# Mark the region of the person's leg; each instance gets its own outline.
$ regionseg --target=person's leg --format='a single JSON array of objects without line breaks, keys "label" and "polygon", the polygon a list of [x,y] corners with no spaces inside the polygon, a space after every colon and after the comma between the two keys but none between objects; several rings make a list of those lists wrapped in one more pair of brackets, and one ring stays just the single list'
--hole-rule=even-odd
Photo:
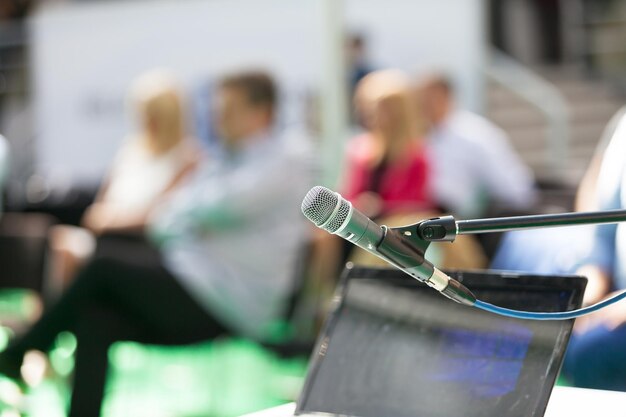
[{"label": "person's leg", "polygon": [[74,331],[77,319],[81,316],[81,312],[88,306],[97,301],[105,295],[101,287],[106,281],[100,270],[100,261],[89,263],[78,275],[76,279],[59,300],[46,310],[40,319],[23,335],[12,342],[7,352],[11,353],[22,354],[27,350],[34,349],[45,351],[50,348],[58,333],[62,331]]},{"label": "person's leg", "polygon": [[136,259],[102,257],[94,260],[87,265],[70,288],[53,308],[43,315],[42,319],[22,338],[12,347],[23,352],[29,349],[47,350],[58,333],[64,329],[76,333],[78,344],[74,382],[75,390],[72,398],[71,415],[93,415],[100,408],[106,376],[108,347],[117,340],[134,340],[147,343],[166,344],[185,344],[213,338],[224,332],[224,328],[199,306],[168,271],[158,263],[149,265]]},{"label": "person's leg", "polygon": [[589,388],[626,391],[626,326],[622,326],[614,330],[610,330],[603,326],[598,326],[582,334],[575,334],[570,341],[564,362],[562,372],[564,376],[576,386]]},{"label": "person's leg", "polygon": [[128,340],[157,344],[186,344],[214,338],[225,332],[224,328],[207,314],[187,293],[166,270],[158,266],[153,267],[139,266],[121,261],[99,261],[99,270],[102,275],[110,278],[106,297],[96,305],[85,309],[75,328],[78,343],[70,417],[74,416],[97,415],[103,398],[108,365],[107,356],[108,349],[115,341]]},{"label": "person's leg", "polygon": [[75,332],[78,342],[75,358],[74,379],[70,408],[68,417],[91,416],[99,416],[106,384],[106,378],[108,366],[108,351],[111,345],[119,339],[133,339],[137,334],[138,329],[133,329],[132,325],[123,316],[107,307],[94,305],[82,312],[82,316],[76,327]]},{"label": "person's leg", "polygon": [[49,233],[49,264],[47,269],[46,286],[46,296],[50,299],[57,299],[69,285],[82,265],[92,256],[96,243],[94,236],[87,230],[79,227],[64,225],[58,225],[52,227]]},{"label": "person's leg", "polygon": [[[181,324],[180,317],[209,317],[206,313],[163,266],[158,251],[137,240],[117,239],[106,239],[106,244],[98,246],[98,253],[81,271],[61,299],[45,312],[41,318],[25,335],[14,343],[15,350],[36,349],[44,351],[50,347],[58,333],[65,330],[73,331],[80,316],[79,312],[94,303],[102,303],[112,306],[131,317],[142,321],[143,327],[174,332],[176,341],[183,335],[191,336],[203,328],[204,324],[188,320]],[[170,292],[178,296],[178,310],[173,310],[166,304],[175,303],[177,299]],[[180,304],[185,304],[185,309],[180,309]]]}]

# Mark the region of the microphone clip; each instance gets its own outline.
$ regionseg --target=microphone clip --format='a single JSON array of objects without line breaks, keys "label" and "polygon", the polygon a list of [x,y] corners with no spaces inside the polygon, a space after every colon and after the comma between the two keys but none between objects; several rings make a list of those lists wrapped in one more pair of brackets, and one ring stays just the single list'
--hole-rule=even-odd
[{"label": "microphone clip", "polygon": [[389,228],[395,232],[401,234],[408,240],[425,251],[431,242],[436,241],[442,241],[453,242],[458,234],[457,223],[453,216],[445,216],[441,217],[424,220],[414,224],[397,227]]}]

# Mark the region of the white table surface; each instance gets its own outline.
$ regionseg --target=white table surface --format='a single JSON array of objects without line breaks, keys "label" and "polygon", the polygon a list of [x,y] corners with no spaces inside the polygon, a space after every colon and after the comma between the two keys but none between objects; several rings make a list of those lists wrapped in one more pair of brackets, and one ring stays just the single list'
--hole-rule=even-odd
[{"label": "white table surface", "polygon": [[[544,417],[593,417],[597,416],[606,417],[622,417],[626,416],[626,392],[606,391],[556,386],[553,391]],[[284,405],[266,410],[247,415],[241,417],[288,417],[292,416],[295,409],[295,403],[289,403]]]}]

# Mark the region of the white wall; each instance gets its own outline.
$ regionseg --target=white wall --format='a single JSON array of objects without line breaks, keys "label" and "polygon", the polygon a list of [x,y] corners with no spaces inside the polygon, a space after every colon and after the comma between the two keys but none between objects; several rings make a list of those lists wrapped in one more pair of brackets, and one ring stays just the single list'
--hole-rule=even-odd
[{"label": "white wall", "polygon": [[486,48],[486,24],[484,0],[346,0],[346,24],[348,30],[363,33],[368,41],[372,63],[379,67],[396,67],[411,71],[424,70],[443,70],[450,75],[458,88],[459,99],[463,106],[476,111],[482,111],[484,89],[482,71],[485,64]]}]

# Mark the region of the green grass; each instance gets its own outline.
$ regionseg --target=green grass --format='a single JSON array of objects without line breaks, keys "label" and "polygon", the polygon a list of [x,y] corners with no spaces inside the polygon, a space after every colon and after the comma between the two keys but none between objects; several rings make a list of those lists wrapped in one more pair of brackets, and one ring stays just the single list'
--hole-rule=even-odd
[{"label": "green grass", "polygon": [[125,417],[194,416],[236,416],[293,400],[300,388],[306,368],[306,359],[282,360],[250,341],[229,339],[194,346],[169,348],[126,343],[120,344],[111,349],[110,358],[114,365],[109,379],[107,397],[103,408],[105,416]]},{"label": "green grass", "polygon": [[[308,358],[302,357],[286,360],[250,341],[239,339],[223,339],[190,346],[176,347],[150,346],[127,342],[115,344],[109,351],[110,367],[102,413],[102,417],[232,417],[295,400],[303,381]],[[63,417],[70,397],[70,384],[76,341],[70,333],[61,333],[49,355],[54,372],[43,383],[27,392],[27,417]],[[0,317],[15,317],[21,315],[28,306],[16,293],[0,295]],[[4,349],[11,331],[0,331],[0,350]],[[7,415],[8,407],[0,405],[0,417]]]},{"label": "green grass", "polygon": [[[107,383],[107,391],[102,411],[102,417],[226,417],[235,416],[293,401],[300,389],[306,368],[306,358],[284,360],[249,341],[230,339],[184,347],[169,347],[147,346],[131,343],[117,343],[110,351],[111,368]],[[49,378],[28,393],[28,417],[63,417],[69,397],[69,378],[61,375]]]}]

